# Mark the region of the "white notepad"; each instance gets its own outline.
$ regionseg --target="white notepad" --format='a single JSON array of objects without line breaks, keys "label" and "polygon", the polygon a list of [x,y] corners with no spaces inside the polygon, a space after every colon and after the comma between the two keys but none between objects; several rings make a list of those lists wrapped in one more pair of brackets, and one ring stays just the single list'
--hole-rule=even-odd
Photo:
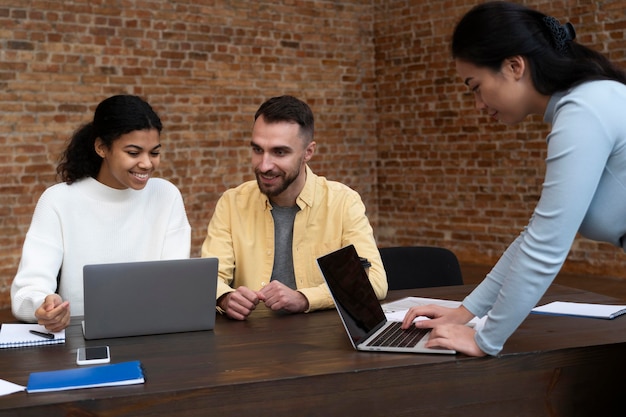
[{"label": "white notepad", "polygon": [[[43,345],[56,344],[60,344],[65,343],[65,329],[60,332],[52,333],[46,330],[44,326],[37,324],[7,323],[3,323],[0,329],[0,348],[15,348],[19,347]],[[44,333],[50,333],[54,335],[54,339],[50,339],[29,333],[32,330]]]},{"label": "white notepad", "polygon": [[626,313],[626,305],[618,305],[596,304],[587,303],[567,302],[555,301],[535,308],[531,311],[534,313],[554,315],[558,315],[582,317],[606,319],[613,319],[621,315]]}]

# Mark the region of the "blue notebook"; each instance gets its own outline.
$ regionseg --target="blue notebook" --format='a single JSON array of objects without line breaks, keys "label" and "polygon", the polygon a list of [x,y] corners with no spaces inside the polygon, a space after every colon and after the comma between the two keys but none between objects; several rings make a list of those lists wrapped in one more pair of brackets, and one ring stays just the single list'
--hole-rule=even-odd
[{"label": "blue notebook", "polygon": [[144,383],[144,379],[143,372],[140,361],[132,361],[98,366],[83,367],[53,371],[31,373],[28,382],[26,389],[28,393],[78,389],[83,388],[139,384]]}]

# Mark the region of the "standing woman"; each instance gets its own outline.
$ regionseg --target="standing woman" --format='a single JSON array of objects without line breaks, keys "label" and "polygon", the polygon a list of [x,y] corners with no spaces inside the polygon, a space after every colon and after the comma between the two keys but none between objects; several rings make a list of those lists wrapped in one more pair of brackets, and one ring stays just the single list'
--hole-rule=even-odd
[{"label": "standing woman", "polygon": [[[554,18],[517,4],[502,2],[488,2],[475,7],[464,16],[455,29],[452,42],[452,51],[460,77],[474,94],[477,107],[504,124],[517,124],[532,114],[541,114],[552,129],[547,138],[546,172],[541,196],[528,225],[511,245],[479,286],[455,309],[428,307],[411,309],[403,321],[406,328],[418,314],[430,316],[433,320],[417,323],[418,327],[434,327],[429,346],[440,346],[475,356],[497,355],[508,338],[523,321],[545,292],[563,265],[577,232],[590,239],[609,242],[626,250],[626,75],[602,55],[575,42],[575,32],[571,24],[562,25]],[[484,328],[477,331],[463,325],[475,316],[481,317],[487,314]]]},{"label": "standing woman", "polygon": [[102,101],[96,108],[93,121],[83,126],[73,135],[56,170],[63,182],[47,188],[38,201],[24,244],[21,261],[11,287],[12,310],[15,317],[23,321],[40,323],[51,331],[59,331],[69,325],[70,315],[83,315],[83,266],[87,264],[185,258],[189,258],[191,231],[180,192],[172,183],[160,178],[151,178],[160,161],[162,121],[148,103],[138,97],[129,95],[116,95]]}]

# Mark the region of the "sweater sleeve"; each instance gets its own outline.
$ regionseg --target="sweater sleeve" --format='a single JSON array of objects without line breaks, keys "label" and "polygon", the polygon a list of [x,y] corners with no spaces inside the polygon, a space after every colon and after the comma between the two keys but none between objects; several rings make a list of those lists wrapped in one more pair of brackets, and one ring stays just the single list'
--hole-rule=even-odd
[{"label": "sweater sleeve", "polygon": [[486,353],[494,355],[500,351],[508,338],[522,322],[539,300],[553,280],[567,257],[572,243],[589,207],[612,150],[614,140],[607,132],[603,124],[602,108],[592,104],[579,95],[563,98],[557,106],[553,128],[547,139],[548,143],[546,174],[540,199],[528,225],[519,237],[508,249],[484,282],[464,300],[465,307],[474,314],[481,315],[489,312],[485,325],[476,335],[476,343]]},{"label": "sweater sleeve", "polygon": [[34,312],[40,306],[47,295],[54,293],[57,289],[57,277],[61,267],[63,256],[63,240],[60,222],[52,203],[49,199],[49,192],[44,192],[37,203],[29,229],[25,238],[20,262],[17,273],[11,285],[11,305],[14,316],[20,320],[28,322],[36,322]]}]

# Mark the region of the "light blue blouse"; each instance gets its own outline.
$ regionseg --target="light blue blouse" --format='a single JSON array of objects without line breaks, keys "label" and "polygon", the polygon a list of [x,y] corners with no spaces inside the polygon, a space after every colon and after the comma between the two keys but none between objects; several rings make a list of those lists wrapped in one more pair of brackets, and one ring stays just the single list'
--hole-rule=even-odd
[{"label": "light blue blouse", "polygon": [[462,303],[474,315],[481,317],[488,314],[484,327],[477,332],[475,341],[482,350],[491,355],[498,354],[506,341],[534,307],[550,285],[565,261],[577,232],[590,239],[609,242],[626,250],[626,85],[612,81],[590,81],[551,97],[544,116],[544,121],[552,124],[552,130],[547,138],[546,174],[540,199],[528,224],[515,241],[511,244],[485,279]]}]

